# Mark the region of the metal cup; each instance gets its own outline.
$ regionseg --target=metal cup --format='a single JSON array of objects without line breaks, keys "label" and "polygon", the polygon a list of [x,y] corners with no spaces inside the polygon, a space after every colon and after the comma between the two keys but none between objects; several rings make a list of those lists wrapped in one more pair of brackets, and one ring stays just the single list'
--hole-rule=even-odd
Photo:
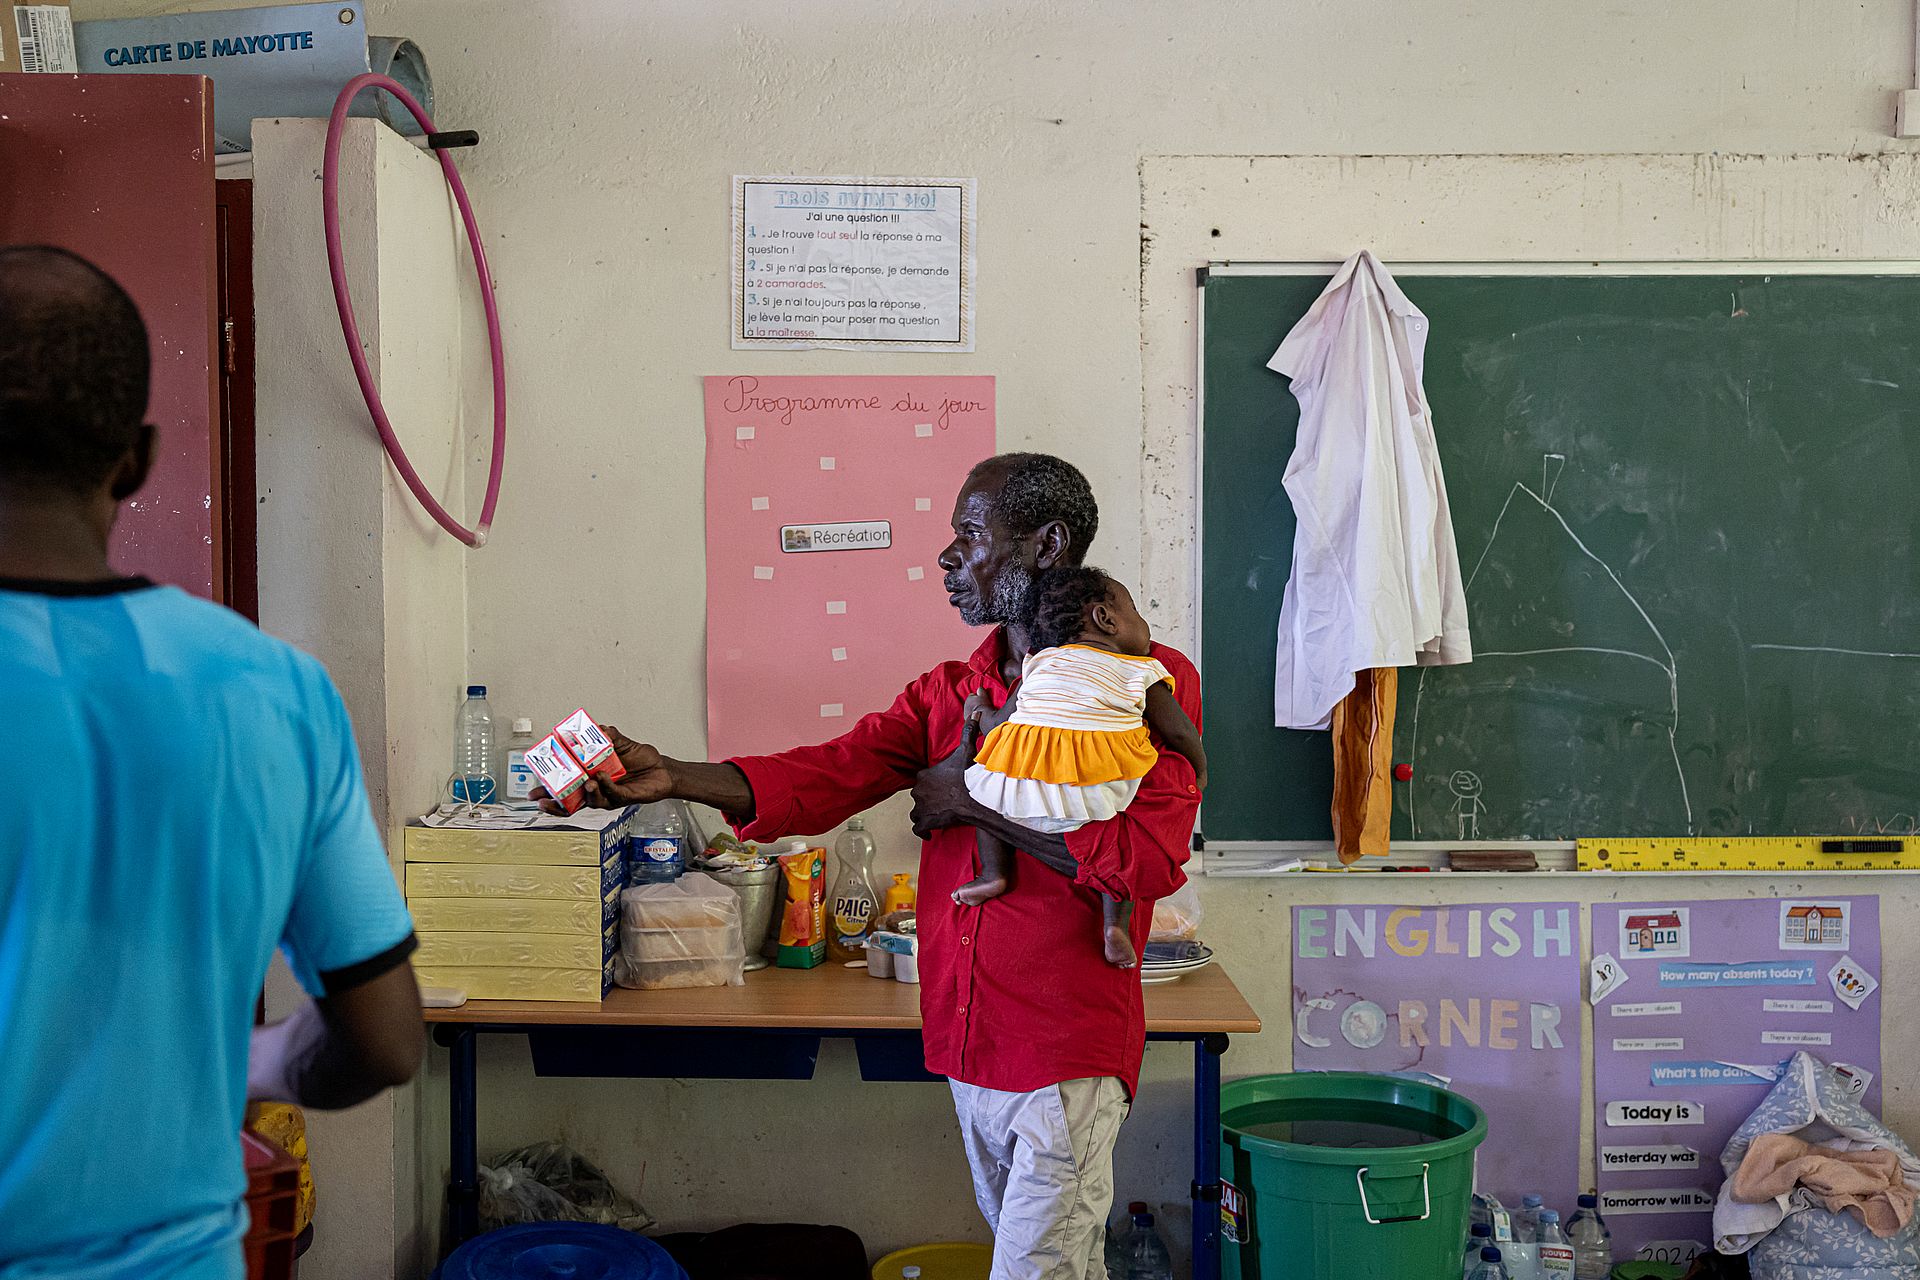
[{"label": "metal cup", "polygon": [[751,971],[767,967],[769,961],[761,954],[771,930],[780,884],[780,868],[777,864],[760,870],[696,870],[701,874],[709,876],[733,891],[740,901],[742,934],[746,955],[745,969]]}]

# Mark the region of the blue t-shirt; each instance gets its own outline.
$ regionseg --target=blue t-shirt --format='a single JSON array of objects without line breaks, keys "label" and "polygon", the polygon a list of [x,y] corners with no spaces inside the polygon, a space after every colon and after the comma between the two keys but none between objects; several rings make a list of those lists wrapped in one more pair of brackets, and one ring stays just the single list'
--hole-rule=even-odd
[{"label": "blue t-shirt", "polygon": [[0,801],[0,1280],[241,1280],[246,1181],[240,1143],[252,1014],[276,943],[309,995],[340,991],[393,968],[413,947],[412,927],[372,817],[346,710],[319,663],[217,606],[141,582],[68,587],[0,581],[0,727],[11,785]]}]

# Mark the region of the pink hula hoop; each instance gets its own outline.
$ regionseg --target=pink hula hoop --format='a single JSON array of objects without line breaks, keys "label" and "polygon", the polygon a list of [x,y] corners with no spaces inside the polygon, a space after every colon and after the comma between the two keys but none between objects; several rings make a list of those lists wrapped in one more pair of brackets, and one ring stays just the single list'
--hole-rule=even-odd
[{"label": "pink hula hoop", "polygon": [[352,100],[364,89],[375,88],[392,94],[428,133],[436,132],[434,124],[420,104],[394,79],[372,72],[355,77],[342,88],[331,112],[326,140],[322,192],[326,244],[331,281],[343,334],[361,392],[386,453],[417,501],[447,533],[471,547],[484,546],[497,506],[504,464],[506,413],[503,344],[493,282],[469,197],[451,157],[444,148],[435,153],[460,212],[479,279],[488,332],[492,374],[493,436],[488,483],[477,526],[470,531],[453,518],[432,495],[410,462],[387,415],[363,349],[345,273],[338,209],[338,165],[344,125]]}]

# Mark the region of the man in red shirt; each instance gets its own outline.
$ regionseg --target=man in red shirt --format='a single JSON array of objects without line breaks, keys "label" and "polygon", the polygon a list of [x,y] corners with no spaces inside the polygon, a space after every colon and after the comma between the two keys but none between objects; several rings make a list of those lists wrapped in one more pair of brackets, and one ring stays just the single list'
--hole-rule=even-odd
[{"label": "man in red shirt", "polygon": [[[710,763],[678,761],[614,734],[628,777],[595,787],[594,804],[620,805],[675,797],[719,808],[749,840],[828,831],[892,794],[912,789],[914,831],[923,838],[918,922],[925,1054],[929,1070],[949,1077],[981,1210],[996,1234],[993,1280],[1081,1280],[1104,1277],[1103,1230],[1113,1197],[1112,1149],[1138,1080],[1145,1034],[1139,972],[1107,964],[1099,945],[1102,893],[1137,904],[1132,917],[1136,949],[1144,944],[1155,902],[1182,885],[1199,798],[1195,772],[1184,757],[1166,749],[1123,814],[1063,836],[1036,833],[975,802],[964,785],[978,730],[963,721],[963,703],[978,689],[1002,706],[1018,684],[1029,640],[1019,620],[1036,573],[1053,565],[1081,563],[1098,527],[1097,506],[1084,476],[1067,462],[1046,455],[1010,454],[983,461],[969,476],[954,505],[954,539],[939,558],[950,600],[968,623],[996,628],[969,660],[944,662],[913,682],[893,703],[832,742],[773,755]],[[975,876],[975,827],[989,830],[1027,854],[1013,891],[973,909],[957,905],[950,895]],[[1157,643],[1151,653],[1173,674],[1176,697],[1197,726],[1201,722],[1198,675],[1186,657]]]}]

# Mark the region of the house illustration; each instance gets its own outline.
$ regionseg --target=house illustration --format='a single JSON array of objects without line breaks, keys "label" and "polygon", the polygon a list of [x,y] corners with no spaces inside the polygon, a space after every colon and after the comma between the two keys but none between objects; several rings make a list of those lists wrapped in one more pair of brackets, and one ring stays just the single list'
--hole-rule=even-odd
[{"label": "house illustration", "polygon": [[1682,929],[1680,915],[1672,912],[1629,914],[1625,923],[1628,950],[1635,954],[1646,955],[1675,952],[1680,949]]},{"label": "house illustration", "polygon": [[1844,907],[1832,904],[1801,904],[1788,909],[1781,942],[1787,945],[1818,945],[1824,943],[1841,941],[1844,924]]}]

